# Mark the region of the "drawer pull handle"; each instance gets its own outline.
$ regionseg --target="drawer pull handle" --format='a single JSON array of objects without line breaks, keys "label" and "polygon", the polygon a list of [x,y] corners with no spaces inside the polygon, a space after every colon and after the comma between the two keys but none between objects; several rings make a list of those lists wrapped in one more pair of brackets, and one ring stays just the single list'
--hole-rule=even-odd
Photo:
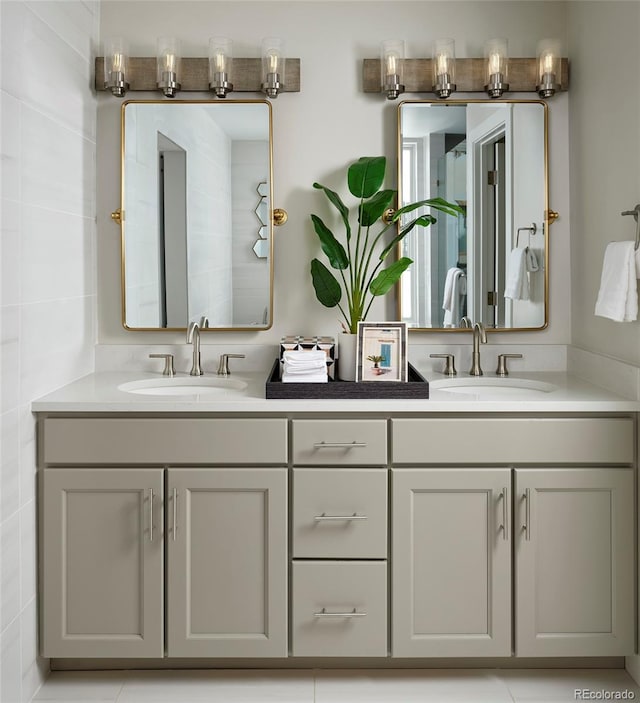
[{"label": "drawer pull handle", "polygon": [[358,515],[355,513],[351,515],[327,515],[323,513],[314,517],[314,521],[342,521],[365,520],[369,518],[365,515]]},{"label": "drawer pull handle", "polygon": [[352,611],[342,612],[332,612],[328,611],[323,607],[322,610],[314,613],[314,617],[321,618],[343,618],[362,617],[367,616],[367,612],[358,612],[355,607]]},{"label": "drawer pull handle", "polygon": [[359,442],[355,441],[349,442],[327,442],[323,441],[314,443],[313,447],[318,449],[323,448],[340,448],[347,449],[361,447],[366,447],[367,443]]}]

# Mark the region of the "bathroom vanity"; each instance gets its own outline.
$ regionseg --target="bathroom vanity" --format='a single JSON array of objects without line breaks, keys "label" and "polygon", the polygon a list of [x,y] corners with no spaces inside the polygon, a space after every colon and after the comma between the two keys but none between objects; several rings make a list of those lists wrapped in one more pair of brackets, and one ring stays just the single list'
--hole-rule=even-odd
[{"label": "bathroom vanity", "polygon": [[54,659],[164,659],[176,666],[186,659],[273,659],[283,666],[298,659],[369,658],[401,662],[405,658],[620,657],[635,652],[635,480],[638,404],[555,373],[557,392],[540,401],[488,400],[434,390],[430,400],[354,401],[267,401],[258,375],[242,374],[248,385],[243,393],[185,398],[142,398],[117,389],[131,374],[94,374],[34,403],[39,425],[41,653]]}]

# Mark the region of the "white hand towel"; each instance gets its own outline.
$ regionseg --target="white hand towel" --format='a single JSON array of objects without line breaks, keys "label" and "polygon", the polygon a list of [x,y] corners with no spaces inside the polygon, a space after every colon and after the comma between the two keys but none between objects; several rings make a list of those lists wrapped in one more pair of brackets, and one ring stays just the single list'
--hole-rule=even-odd
[{"label": "white hand towel", "polygon": [[466,293],[466,278],[463,270],[456,267],[451,267],[447,272],[443,294],[443,303],[442,307],[445,312],[444,319],[444,326],[449,327],[453,326],[460,316],[460,296]]},{"label": "white hand towel", "polygon": [[630,241],[609,243],[605,251],[599,291],[595,308],[595,315],[622,322],[633,321],[637,320],[638,306],[637,277],[637,260],[634,250],[634,242]]},{"label": "white hand towel", "polygon": [[527,272],[535,272],[539,270],[539,266],[537,257],[533,249],[528,246],[525,250],[526,254],[526,268]]},{"label": "white hand towel", "polygon": [[526,249],[515,248],[510,252],[507,264],[507,272],[504,297],[516,300],[525,300],[529,299],[529,285],[526,267]]}]

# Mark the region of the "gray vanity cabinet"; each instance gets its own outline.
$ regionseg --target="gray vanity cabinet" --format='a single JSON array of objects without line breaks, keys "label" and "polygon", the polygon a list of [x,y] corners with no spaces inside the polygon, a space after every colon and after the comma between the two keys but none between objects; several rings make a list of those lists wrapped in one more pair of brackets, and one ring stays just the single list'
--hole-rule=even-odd
[{"label": "gray vanity cabinet", "polygon": [[43,600],[40,608],[42,654],[46,657],[163,657],[163,471],[159,469],[107,468],[52,469],[41,474],[41,497],[46,508],[42,514],[41,534],[42,540],[40,582]]},{"label": "gray vanity cabinet", "polygon": [[629,655],[634,648],[633,600],[634,584],[633,514],[634,504],[633,469],[596,468],[550,469],[515,469],[516,604],[516,651],[519,656],[576,656]]},{"label": "gray vanity cabinet", "polygon": [[47,417],[42,424],[44,465],[40,473],[40,570],[42,655],[56,658],[287,657],[288,588],[287,421],[281,418],[231,418]]},{"label": "gray vanity cabinet", "polygon": [[282,468],[184,469],[168,469],[167,524],[168,553],[167,574],[167,656],[182,657],[287,657],[287,470]]},{"label": "gray vanity cabinet", "polygon": [[397,657],[511,656],[511,579],[510,492],[511,478],[509,469],[408,468],[392,470],[393,503],[392,654]]},{"label": "gray vanity cabinet", "polygon": [[[393,457],[396,464],[415,464],[393,469],[392,624],[392,656],[453,656],[510,655],[512,627],[516,657],[626,656],[634,653],[634,460],[635,426],[631,416],[608,417],[409,419],[392,420]],[[508,465],[500,469],[486,469],[479,462]],[[444,468],[430,468],[431,461],[441,463]],[[511,592],[515,601],[511,625]],[[513,541],[513,578],[510,565]]]}]

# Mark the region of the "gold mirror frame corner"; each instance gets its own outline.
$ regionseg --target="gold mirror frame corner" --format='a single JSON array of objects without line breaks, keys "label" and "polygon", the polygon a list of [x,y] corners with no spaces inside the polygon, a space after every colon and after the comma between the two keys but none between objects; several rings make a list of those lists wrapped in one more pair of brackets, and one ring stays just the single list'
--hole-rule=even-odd
[{"label": "gold mirror frame corner", "polygon": [[[543,222],[545,241],[544,264],[544,311],[543,320],[540,326],[532,327],[497,327],[485,328],[488,334],[500,333],[538,332],[548,328],[550,319],[549,276],[549,257],[550,253],[549,238],[550,227],[558,218],[558,213],[550,209],[549,200],[549,107],[547,101],[539,99],[475,99],[458,99],[436,100],[407,99],[399,102],[396,107],[397,136],[396,134],[398,196],[401,192],[402,178],[402,125],[401,116],[403,106],[415,104],[436,105],[499,104],[537,104],[542,106],[543,112],[544,144],[543,148],[544,170],[544,218]],[[469,332],[468,328],[420,327],[407,325],[408,333],[460,333]],[[396,295],[396,311],[398,320],[402,320],[402,293],[401,280],[395,285]],[[401,257],[401,243],[397,243],[396,248],[396,256]]]}]

